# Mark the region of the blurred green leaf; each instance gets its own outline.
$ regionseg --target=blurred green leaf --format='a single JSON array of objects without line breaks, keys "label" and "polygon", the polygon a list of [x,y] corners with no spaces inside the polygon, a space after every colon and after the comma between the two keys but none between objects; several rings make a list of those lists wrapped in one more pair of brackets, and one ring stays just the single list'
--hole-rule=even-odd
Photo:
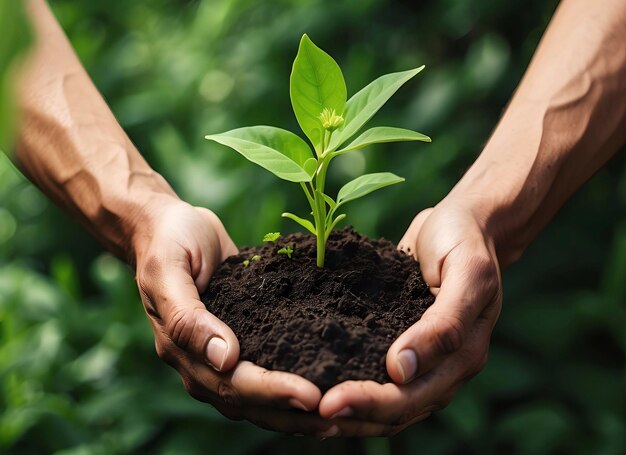
[{"label": "blurred green leaf", "polygon": [[17,123],[13,97],[15,92],[16,75],[19,59],[27,48],[30,41],[30,28],[25,14],[23,0],[0,1],[0,30],[2,30],[2,40],[0,40],[0,151],[10,152],[12,140]]}]

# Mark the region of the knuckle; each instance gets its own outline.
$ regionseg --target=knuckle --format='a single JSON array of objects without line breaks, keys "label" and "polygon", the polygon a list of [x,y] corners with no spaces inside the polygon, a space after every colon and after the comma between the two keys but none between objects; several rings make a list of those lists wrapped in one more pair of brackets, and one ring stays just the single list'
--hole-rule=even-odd
[{"label": "knuckle", "polygon": [[166,323],[165,330],[173,342],[182,349],[188,349],[197,321],[185,308],[177,308],[172,311],[171,316]]},{"label": "knuckle", "polygon": [[157,255],[154,254],[147,257],[137,268],[136,279],[141,290],[142,289],[147,289],[149,283],[158,278],[162,275],[163,263],[163,259]]},{"label": "knuckle", "polygon": [[485,251],[484,253],[472,256],[468,265],[473,274],[484,289],[484,291],[490,295],[496,295],[500,289],[499,279],[497,278],[499,274],[498,267],[496,263],[489,253]]},{"label": "knuckle", "polygon": [[489,254],[485,251],[486,252],[474,254],[471,258],[469,265],[477,274],[482,275],[486,275],[491,273],[495,270],[495,266],[494,262]]},{"label": "knuckle", "polygon": [[224,381],[220,381],[217,389],[218,395],[222,401],[226,404],[232,407],[241,407],[241,398],[239,394],[231,385]]},{"label": "knuckle", "polygon": [[154,283],[160,281],[160,276],[162,275],[163,261],[161,258],[155,255],[151,255],[137,267],[135,279],[141,297],[145,304],[147,312],[152,315],[158,315],[157,310],[153,296],[154,292]]},{"label": "knuckle", "polygon": [[435,329],[435,340],[436,346],[440,353],[445,354],[450,354],[459,350],[463,344],[465,329],[463,321],[460,318],[448,317],[444,319],[441,319]]}]

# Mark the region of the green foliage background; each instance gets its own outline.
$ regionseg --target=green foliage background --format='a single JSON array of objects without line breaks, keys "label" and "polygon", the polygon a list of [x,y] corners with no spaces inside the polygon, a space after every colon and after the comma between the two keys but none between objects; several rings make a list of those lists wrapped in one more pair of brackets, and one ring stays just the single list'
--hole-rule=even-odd
[{"label": "green foliage background", "polygon": [[[491,358],[485,370],[462,389],[447,410],[389,440],[327,441],[287,438],[241,422],[232,422],[186,395],[175,372],[155,358],[151,333],[136,291],[131,271],[103,250],[16,171],[5,156],[0,155],[0,453],[114,454],[277,453],[429,453],[572,453],[623,454],[626,328],[626,163],[622,153],[579,192],[516,265],[506,272],[504,310],[492,340]],[[283,210],[306,212],[300,191],[252,165],[238,155],[206,142],[203,135],[245,125],[268,124],[298,131],[289,103],[288,76],[303,31],[341,63],[351,95],[376,76],[425,64],[427,69],[398,93],[370,124],[392,124],[421,131],[433,137],[433,144],[398,144],[339,157],[328,178],[331,190],[364,171],[389,170],[406,177],[407,183],[380,191],[348,208],[349,221],[365,234],[398,240],[416,212],[441,200],[479,152],[521,76],[556,5],[556,1],[434,0],[421,2],[365,0],[255,2],[250,0],[162,0],[87,2],[60,0],[51,3],[78,53],[124,127],[148,160],[188,201],[215,209],[238,244],[257,243],[266,231],[294,229],[293,224],[278,217]]]}]

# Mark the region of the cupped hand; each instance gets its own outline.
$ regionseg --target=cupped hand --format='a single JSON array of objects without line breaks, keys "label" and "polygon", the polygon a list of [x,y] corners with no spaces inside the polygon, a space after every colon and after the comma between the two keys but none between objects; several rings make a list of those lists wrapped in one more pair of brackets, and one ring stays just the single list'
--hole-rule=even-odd
[{"label": "cupped hand", "polygon": [[[388,350],[386,361],[388,373],[394,382],[381,385],[372,381],[348,381],[334,387],[323,396],[319,406],[320,416],[338,418],[339,434],[347,436],[370,436],[395,433],[445,407],[451,400],[459,386],[480,371],[487,361],[490,337],[501,309],[502,295],[501,276],[494,246],[479,218],[461,204],[444,200],[437,207],[420,212],[415,218],[399,244],[399,248],[419,260],[423,276],[436,298],[434,303],[419,320],[399,337]],[[341,426],[345,418],[386,426],[383,433],[374,433],[381,428],[368,427]]]},{"label": "cupped hand", "polygon": [[247,419],[265,428],[291,433],[322,433],[332,429],[332,423],[301,411],[316,409],[322,394],[314,384],[294,374],[266,370],[249,362],[239,362],[239,342],[229,327],[207,311],[199,296],[206,288],[212,274],[220,263],[229,256],[237,253],[237,249],[217,216],[209,210],[193,207],[177,199],[161,201],[150,210],[151,216],[133,240],[136,262],[136,278],[143,303],[154,332],[158,356],[176,369],[180,375],[187,391],[196,399],[210,403],[226,416],[235,419]]}]

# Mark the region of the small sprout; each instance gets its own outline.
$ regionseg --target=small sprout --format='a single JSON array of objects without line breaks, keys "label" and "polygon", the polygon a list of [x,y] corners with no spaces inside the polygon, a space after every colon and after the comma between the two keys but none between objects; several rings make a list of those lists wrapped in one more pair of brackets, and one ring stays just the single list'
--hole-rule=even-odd
[{"label": "small sprout", "polygon": [[322,112],[320,113],[319,118],[324,128],[325,129],[331,132],[342,126],[344,122],[344,118],[340,115],[336,115],[335,109],[324,108]]},{"label": "small sprout", "polygon": [[259,255],[256,255],[252,256],[250,260],[255,262],[260,260],[261,258],[261,256]]},{"label": "small sprout", "polygon": [[278,250],[277,253],[280,254],[285,254],[291,259],[293,251],[294,251],[291,245],[286,246],[288,247],[284,247]]},{"label": "small sprout", "polygon": [[275,244],[278,239],[279,237],[280,239],[280,232],[272,232],[265,234],[265,236],[263,238],[263,242],[273,243]]},{"label": "small sprout", "polygon": [[247,259],[242,262],[244,266],[244,267],[248,267],[250,263],[250,260]]}]

